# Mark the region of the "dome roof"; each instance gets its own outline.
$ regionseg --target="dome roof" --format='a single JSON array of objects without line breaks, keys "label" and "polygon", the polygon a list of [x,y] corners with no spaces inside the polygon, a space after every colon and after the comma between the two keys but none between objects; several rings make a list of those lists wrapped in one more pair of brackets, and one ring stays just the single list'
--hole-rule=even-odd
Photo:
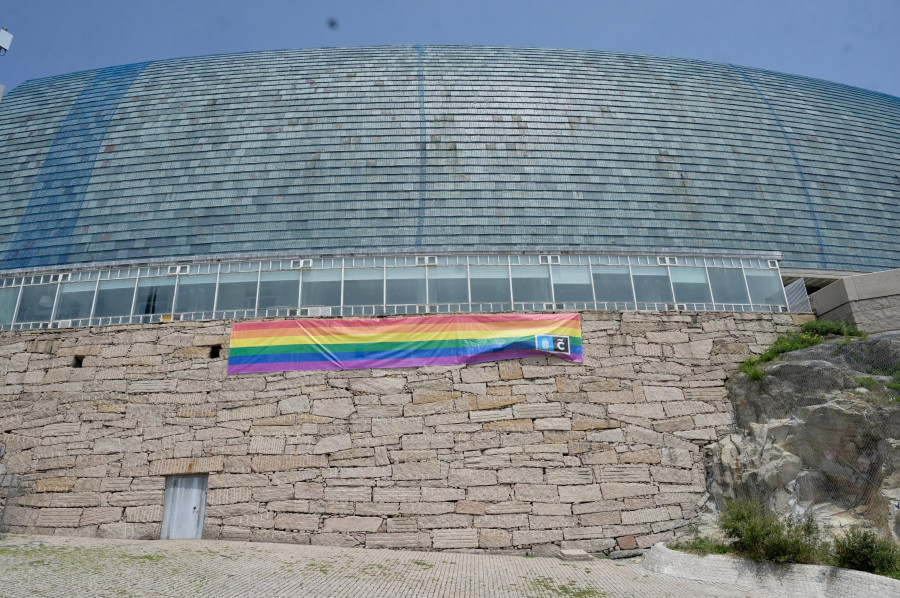
[{"label": "dome roof", "polygon": [[76,264],[255,253],[313,254],[470,248],[553,247],[575,251],[660,250],[693,251],[716,250],[781,251],[784,267],[868,271],[900,266],[900,98],[828,82],[725,64],[593,51],[472,47],[405,46],[278,51],[178,59],[121,66],[30,81],[9,92],[0,106],[0,270]]}]

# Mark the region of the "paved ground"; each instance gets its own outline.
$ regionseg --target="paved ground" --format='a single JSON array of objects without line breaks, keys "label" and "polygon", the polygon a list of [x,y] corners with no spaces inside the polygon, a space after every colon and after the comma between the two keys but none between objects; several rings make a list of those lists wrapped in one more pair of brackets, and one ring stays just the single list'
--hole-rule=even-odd
[{"label": "paved ground", "polygon": [[164,596],[188,598],[266,596],[364,598],[503,598],[724,597],[776,597],[770,590],[751,591],[735,586],[688,581],[646,571],[634,562],[595,560],[587,562],[565,562],[557,559],[491,555],[355,549],[216,541],[130,541],[34,536],[5,536],[0,542],[0,597],[64,596],[68,598],[84,596],[113,597]]}]

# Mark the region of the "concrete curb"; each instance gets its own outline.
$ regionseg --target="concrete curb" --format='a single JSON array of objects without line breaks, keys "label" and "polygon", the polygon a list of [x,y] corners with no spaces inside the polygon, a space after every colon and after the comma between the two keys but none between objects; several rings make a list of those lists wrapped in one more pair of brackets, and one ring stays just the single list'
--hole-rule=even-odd
[{"label": "concrete curb", "polygon": [[788,594],[821,598],[872,598],[876,596],[900,596],[900,581],[868,573],[826,566],[808,565],[778,565],[771,563],[762,563],[721,555],[700,556],[668,549],[661,542],[654,546],[641,564],[647,570],[685,579],[767,589]]}]

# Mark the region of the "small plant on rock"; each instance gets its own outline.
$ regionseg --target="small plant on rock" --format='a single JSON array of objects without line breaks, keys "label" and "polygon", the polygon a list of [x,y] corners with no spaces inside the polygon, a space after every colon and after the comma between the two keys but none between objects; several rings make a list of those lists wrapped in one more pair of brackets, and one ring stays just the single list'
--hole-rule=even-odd
[{"label": "small plant on rock", "polygon": [[734,540],[732,547],[737,554],[756,561],[770,561],[778,563],[795,563],[812,564],[820,562],[824,550],[818,525],[809,513],[800,519],[792,516],[780,517],[769,511],[758,501],[740,500],[726,503],[719,521],[719,526],[728,538]]},{"label": "small plant on rock", "polygon": [[832,563],[836,566],[888,576],[900,579],[900,546],[874,531],[855,526],[848,528],[842,535],[835,538],[831,554]]}]

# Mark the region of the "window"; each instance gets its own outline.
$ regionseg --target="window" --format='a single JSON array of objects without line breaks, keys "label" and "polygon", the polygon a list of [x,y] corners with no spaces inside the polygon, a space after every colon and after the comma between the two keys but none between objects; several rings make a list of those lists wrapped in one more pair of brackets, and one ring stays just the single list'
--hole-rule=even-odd
[{"label": "window", "polygon": [[632,272],[636,301],[648,303],[667,303],[672,302],[672,291],[668,274],[668,269],[664,267],[633,267]]},{"label": "window", "polygon": [[303,277],[301,297],[301,305],[305,307],[316,306],[341,306],[341,269],[322,269],[320,270],[309,270],[304,272]]},{"label": "window", "polygon": [[777,270],[762,270],[748,269],[744,271],[749,289],[752,303],[756,304],[779,305],[785,305],[785,299],[782,281]]},{"label": "window", "polygon": [[47,321],[51,320],[54,303],[58,286],[56,283],[51,285],[45,285],[27,286],[22,288],[22,296],[16,320],[16,322],[32,322]]},{"label": "window", "polygon": [[556,302],[593,302],[590,268],[586,266],[554,266],[552,271],[553,275],[553,285]]},{"label": "window", "polygon": [[427,272],[428,282],[428,302],[433,303],[468,303],[468,289],[467,270],[465,266],[448,266],[444,267],[430,267]]},{"label": "window", "polygon": [[471,296],[473,303],[501,303],[510,301],[509,272],[507,266],[471,266],[470,271]]},{"label": "window", "polygon": [[251,310],[256,308],[257,283],[258,277],[257,273],[229,273],[220,275],[216,309],[220,311],[227,310]]},{"label": "window", "polygon": [[380,306],[384,304],[384,270],[380,268],[354,268],[344,270],[344,305],[371,305]]},{"label": "window", "polygon": [[414,304],[423,304],[427,302],[426,297],[425,268],[393,268],[385,270],[386,278],[386,303],[391,305]]},{"label": "window", "polygon": [[514,300],[518,302],[547,302],[552,301],[552,295],[549,266],[511,266],[513,294]]},{"label": "window", "polygon": [[135,310],[135,315],[148,314],[158,314],[171,313],[172,309],[176,279],[172,277],[141,278],[138,283]]},{"label": "window", "polygon": [[260,273],[259,301],[258,305],[259,309],[276,308],[296,308],[298,304],[300,285],[300,271],[273,271]]},{"label": "window", "polygon": [[20,287],[9,287],[0,289],[0,324],[8,324],[12,323],[20,289]]},{"label": "window", "polygon": [[95,291],[96,282],[82,282],[70,283],[61,285],[55,319],[84,319],[90,317]]},{"label": "window", "polygon": [[97,293],[96,305],[93,316],[98,317],[126,316],[131,314],[132,304],[135,292],[135,279],[124,279],[120,280],[106,280],[100,281]]},{"label": "window", "polygon": [[176,297],[175,308],[175,313],[184,313],[212,311],[214,307],[216,284],[216,275],[212,274],[205,275],[181,276],[178,281],[178,289]]},{"label": "window", "polygon": [[680,268],[670,268],[670,274],[675,295],[675,300],[680,303],[712,303],[711,295],[705,269],[703,268],[680,267]]},{"label": "window", "polygon": [[732,268],[707,268],[714,301],[717,303],[734,304],[748,304],[749,300],[743,274],[740,269]]},{"label": "window", "polygon": [[597,302],[623,302],[634,303],[634,298],[630,274],[628,266],[592,266],[596,298]]}]

